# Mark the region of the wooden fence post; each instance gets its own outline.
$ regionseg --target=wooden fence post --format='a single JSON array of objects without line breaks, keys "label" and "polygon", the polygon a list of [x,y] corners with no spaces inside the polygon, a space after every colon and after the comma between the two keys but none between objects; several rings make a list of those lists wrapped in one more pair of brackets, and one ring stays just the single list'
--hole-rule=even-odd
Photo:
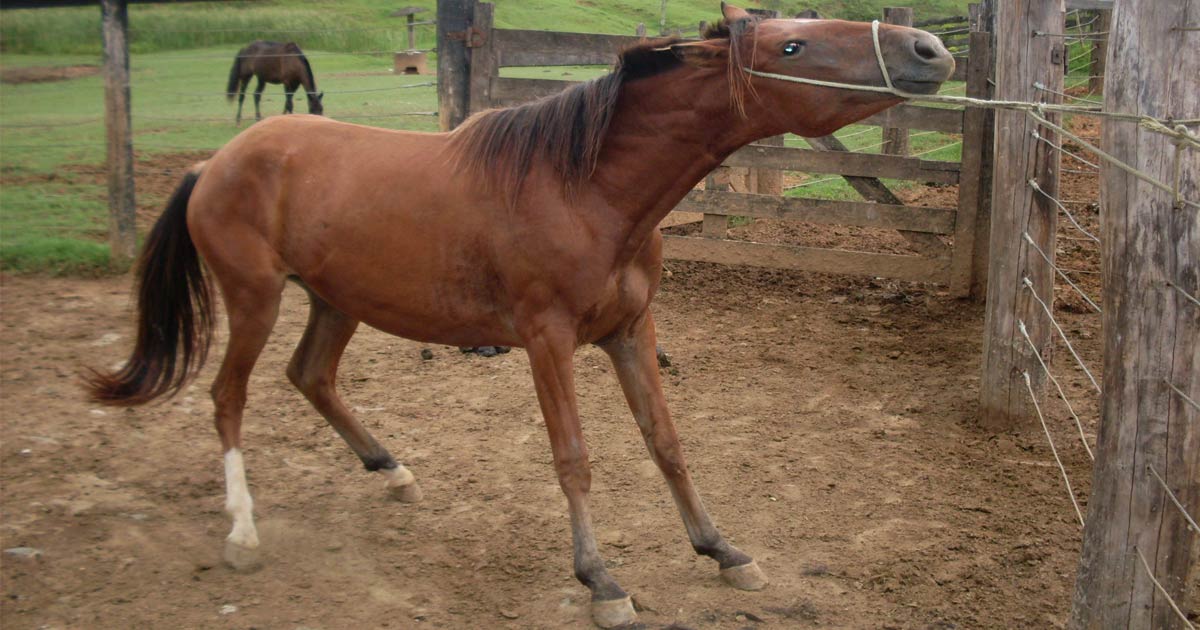
[{"label": "wooden fence post", "polygon": [[[1023,111],[997,111],[995,164],[1005,165],[994,173],[987,308],[985,319],[983,369],[981,388],[981,423],[989,429],[1007,431],[1034,416],[1023,373],[1029,373],[1037,396],[1043,396],[1045,376],[1017,324],[1023,321],[1038,353],[1049,356],[1051,326],[1022,282],[1028,277],[1036,294],[1048,302],[1053,297],[1054,273],[1037,249],[1053,260],[1055,248],[1056,205],[1029,185],[1032,179],[1049,195],[1058,195],[1059,154],[1054,147],[1033,137],[1035,133],[1058,145],[1057,135],[1040,126]],[[1061,33],[1064,23],[1063,3],[1040,0],[1010,0],[996,4],[996,97],[1003,100],[1055,102],[1055,93],[1034,88],[1036,83],[1061,93],[1063,82],[1064,39],[1041,36],[1034,32]]]},{"label": "wooden fence post", "polygon": [[[995,116],[993,110],[983,110],[983,131],[980,141],[980,159],[977,210],[970,289],[972,298],[982,301],[986,297],[990,257],[990,237],[992,206],[992,181],[994,172]],[[989,57],[986,64],[987,74],[982,86],[968,81],[967,96],[988,99],[994,98],[996,37],[994,0],[983,0],[969,7],[971,30],[988,33]],[[968,55],[968,69],[972,62]]]},{"label": "wooden fence post", "polygon": [[[1092,42],[1093,46],[1091,53],[1089,72],[1089,92],[1095,94],[1102,94],[1104,90],[1104,75],[1106,71],[1106,63],[1109,39],[1107,33],[1110,32],[1112,20],[1112,10],[1097,10],[1097,18],[1091,30],[1092,36],[1101,38]],[[1099,37],[1099,33],[1105,33],[1106,35]]]},{"label": "wooden fence post", "polygon": [[109,241],[112,265],[122,269],[127,268],[136,254],[137,245],[130,96],[130,80],[127,30],[128,22],[126,0],[101,0],[104,47],[109,219]]},{"label": "wooden fence post", "polygon": [[[975,282],[975,251],[977,247],[977,223],[983,214],[980,201],[984,188],[985,151],[990,152],[991,146],[984,141],[993,130],[989,125],[989,111],[983,108],[967,107],[964,112],[962,166],[959,188],[957,215],[950,273],[950,292],[957,298],[971,295]],[[985,98],[989,90],[987,83],[991,67],[990,33],[971,31],[969,41],[970,55],[967,72],[967,97]]]},{"label": "wooden fence post", "polygon": [[477,2],[474,7],[471,23],[472,37],[468,38],[467,44],[470,50],[469,110],[467,115],[492,107],[491,88],[493,77],[497,75],[499,62],[496,55],[494,38],[492,34],[494,10],[493,3]]},{"label": "wooden fence post", "polygon": [[437,0],[437,31],[439,122],[442,131],[448,131],[458,126],[468,115],[470,104],[469,86],[470,78],[470,59],[467,47],[470,25],[474,10],[475,0]]},{"label": "wooden fence post", "polygon": [[[1069,628],[1187,628],[1152,582],[1138,554],[1171,598],[1188,613],[1186,596],[1200,597],[1195,560],[1200,533],[1192,531],[1155,476],[1159,475],[1192,517],[1200,516],[1200,412],[1171,387],[1196,401],[1200,394],[1200,306],[1187,299],[1200,293],[1200,214],[1195,207],[1174,203],[1172,195],[1104,162],[1101,236],[1104,246],[1104,367],[1101,415],[1092,488]],[[1196,19],[1197,2],[1143,3],[1123,1],[1115,3],[1107,66],[1111,80],[1105,86],[1105,111],[1138,113],[1159,118],[1181,117],[1200,111],[1200,90],[1192,89],[1200,72],[1200,55],[1180,53],[1194,46],[1196,34],[1178,28]],[[1102,146],[1117,159],[1163,182],[1177,182],[1180,199],[1200,201],[1200,151],[1177,150],[1170,138],[1128,124],[1105,121]]]},{"label": "wooden fence post", "polygon": [[[882,153],[894,155],[909,155],[909,131],[904,128],[893,128],[885,126],[882,131]],[[899,25],[911,27],[913,23],[913,9],[906,7],[888,7],[883,9],[882,22],[889,24]]]}]

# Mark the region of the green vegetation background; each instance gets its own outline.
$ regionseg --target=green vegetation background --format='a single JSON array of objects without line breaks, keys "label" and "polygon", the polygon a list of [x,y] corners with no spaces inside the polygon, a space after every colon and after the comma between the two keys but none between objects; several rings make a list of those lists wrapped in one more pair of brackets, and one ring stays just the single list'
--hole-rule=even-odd
[{"label": "green vegetation background", "polygon": [[[391,73],[391,51],[408,47],[403,19],[388,14],[403,4],[429,8],[418,20],[434,19],[435,0],[277,0],[257,2],[208,2],[130,6],[133,117],[137,158],[142,168],[153,167],[157,155],[214,151],[247,126],[234,126],[234,107],[223,96],[232,57],[239,47],[257,38],[298,42],[310,58],[330,117],[383,127],[435,130],[436,93],[430,76],[397,76]],[[98,74],[64,81],[0,85],[0,270],[60,273],[94,273],[107,271],[103,79]],[[0,69],[100,64],[101,51],[99,8],[93,7],[0,10]],[[659,26],[661,0],[495,0],[498,27],[629,34],[642,22],[653,33]],[[869,20],[878,16],[888,0],[817,0],[810,2],[766,0],[744,4],[792,12],[812,7],[827,16]],[[718,0],[668,0],[667,26],[685,30],[720,16]],[[959,148],[942,133],[914,137],[913,153],[936,149],[924,158],[958,160]],[[506,70],[505,75],[574,79],[595,77],[603,68],[556,68]],[[930,0],[912,3],[919,18],[965,14],[966,0]],[[852,126],[840,133],[855,150],[878,151],[879,130]],[[812,179],[818,183],[794,192],[825,197],[854,196],[841,181]],[[283,101],[280,86],[268,86],[263,103],[264,116],[280,113]],[[433,25],[418,27],[417,48],[435,47]],[[144,208],[160,207],[165,199],[139,190],[137,203]],[[252,98],[247,97],[246,114],[253,116]],[[297,98],[296,111],[307,111],[302,98]]]}]

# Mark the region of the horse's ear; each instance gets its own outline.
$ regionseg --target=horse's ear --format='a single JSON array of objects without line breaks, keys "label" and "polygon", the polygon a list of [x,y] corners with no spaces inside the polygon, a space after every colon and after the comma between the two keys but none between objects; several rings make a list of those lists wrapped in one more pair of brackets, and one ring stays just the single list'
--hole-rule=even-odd
[{"label": "horse's ear", "polygon": [[748,12],[743,9],[722,1],[721,6],[723,16],[727,22],[732,23],[741,20],[748,20],[752,17]]},{"label": "horse's ear", "polygon": [[673,44],[669,47],[672,53],[683,62],[696,67],[707,67],[719,65],[727,61],[729,49],[727,40],[704,40],[700,41]]}]

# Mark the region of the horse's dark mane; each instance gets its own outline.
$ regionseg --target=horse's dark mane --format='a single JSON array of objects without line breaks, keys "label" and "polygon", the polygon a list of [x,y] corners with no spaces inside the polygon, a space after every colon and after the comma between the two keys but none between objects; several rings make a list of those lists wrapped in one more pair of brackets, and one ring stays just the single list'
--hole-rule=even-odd
[{"label": "horse's dark mane", "polygon": [[[453,144],[460,150],[466,167],[494,188],[507,192],[511,202],[515,200],[525,177],[536,162],[545,160],[558,174],[569,197],[591,176],[595,168],[622,86],[629,82],[653,77],[682,66],[683,62],[668,48],[679,39],[661,39],[633,46],[620,54],[612,72],[593,80],[572,86],[558,94],[510,108],[485,111],[473,116],[455,131]],[[731,48],[736,49],[739,36],[752,26],[745,19],[730,25],[723,20],[705,33],[705,38],[731,38]],[[731,58],[731,67],[741,68],[740,57],[734,52]],[[741,90],[734,88],[733,99],[740,110]]]}]

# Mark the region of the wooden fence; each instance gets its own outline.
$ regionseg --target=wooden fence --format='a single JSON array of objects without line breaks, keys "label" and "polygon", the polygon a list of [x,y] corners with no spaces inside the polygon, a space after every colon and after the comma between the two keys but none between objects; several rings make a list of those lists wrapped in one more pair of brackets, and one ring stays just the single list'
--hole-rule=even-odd
[{"label": "wooden fence", "polygon": [[[705,217],[702,237],[666,236],[665,251],[667,258],[886,277],[948,285],[957,296],[977,292],[987,272],[975,244],[986,241],[987,220],[976,220],[986,207],[985,188],[979,186],[989,158],[983,140],[991,134],[982,111],[900,105],[861,122],[896,130],[927,130],[962,135],[962,162],[926,160],[911,156],[848,152],[834,137],[807,139],[811,149],[783,147],[780,138],[748,146],[730,155],[723,167],[778,171],[799,171],[843,176],[864,197],[864,201],[835,201],[722,190],[720,178],[709,178],[709,189],[692,191],[673,212]],[[456,61],[439,65],[439,92],[445,129],[458,125],[468,114],[492,107],[511,106],[559,92],[573,82],[500,76],[502,67],[611,65],[621,50],[643,40],[636,36],[573,33],[494,28],[492,4],[470,0],[439,0],[439,50],[443,59]],[[785,219],[803,222],[897,229],[919,254],[907,255],[749,242],[727,238],[726,227],[729,216]],[[925,208],[905,205],[879,178],[957,185],[960,190],[955,208]],[[967,95],[987,97],[991,38],[985,33],[967,32],[971,55],[962,58],[957,76],[967,81]],[[458,29],[444,28],[448,24],[463,25]]]}]

